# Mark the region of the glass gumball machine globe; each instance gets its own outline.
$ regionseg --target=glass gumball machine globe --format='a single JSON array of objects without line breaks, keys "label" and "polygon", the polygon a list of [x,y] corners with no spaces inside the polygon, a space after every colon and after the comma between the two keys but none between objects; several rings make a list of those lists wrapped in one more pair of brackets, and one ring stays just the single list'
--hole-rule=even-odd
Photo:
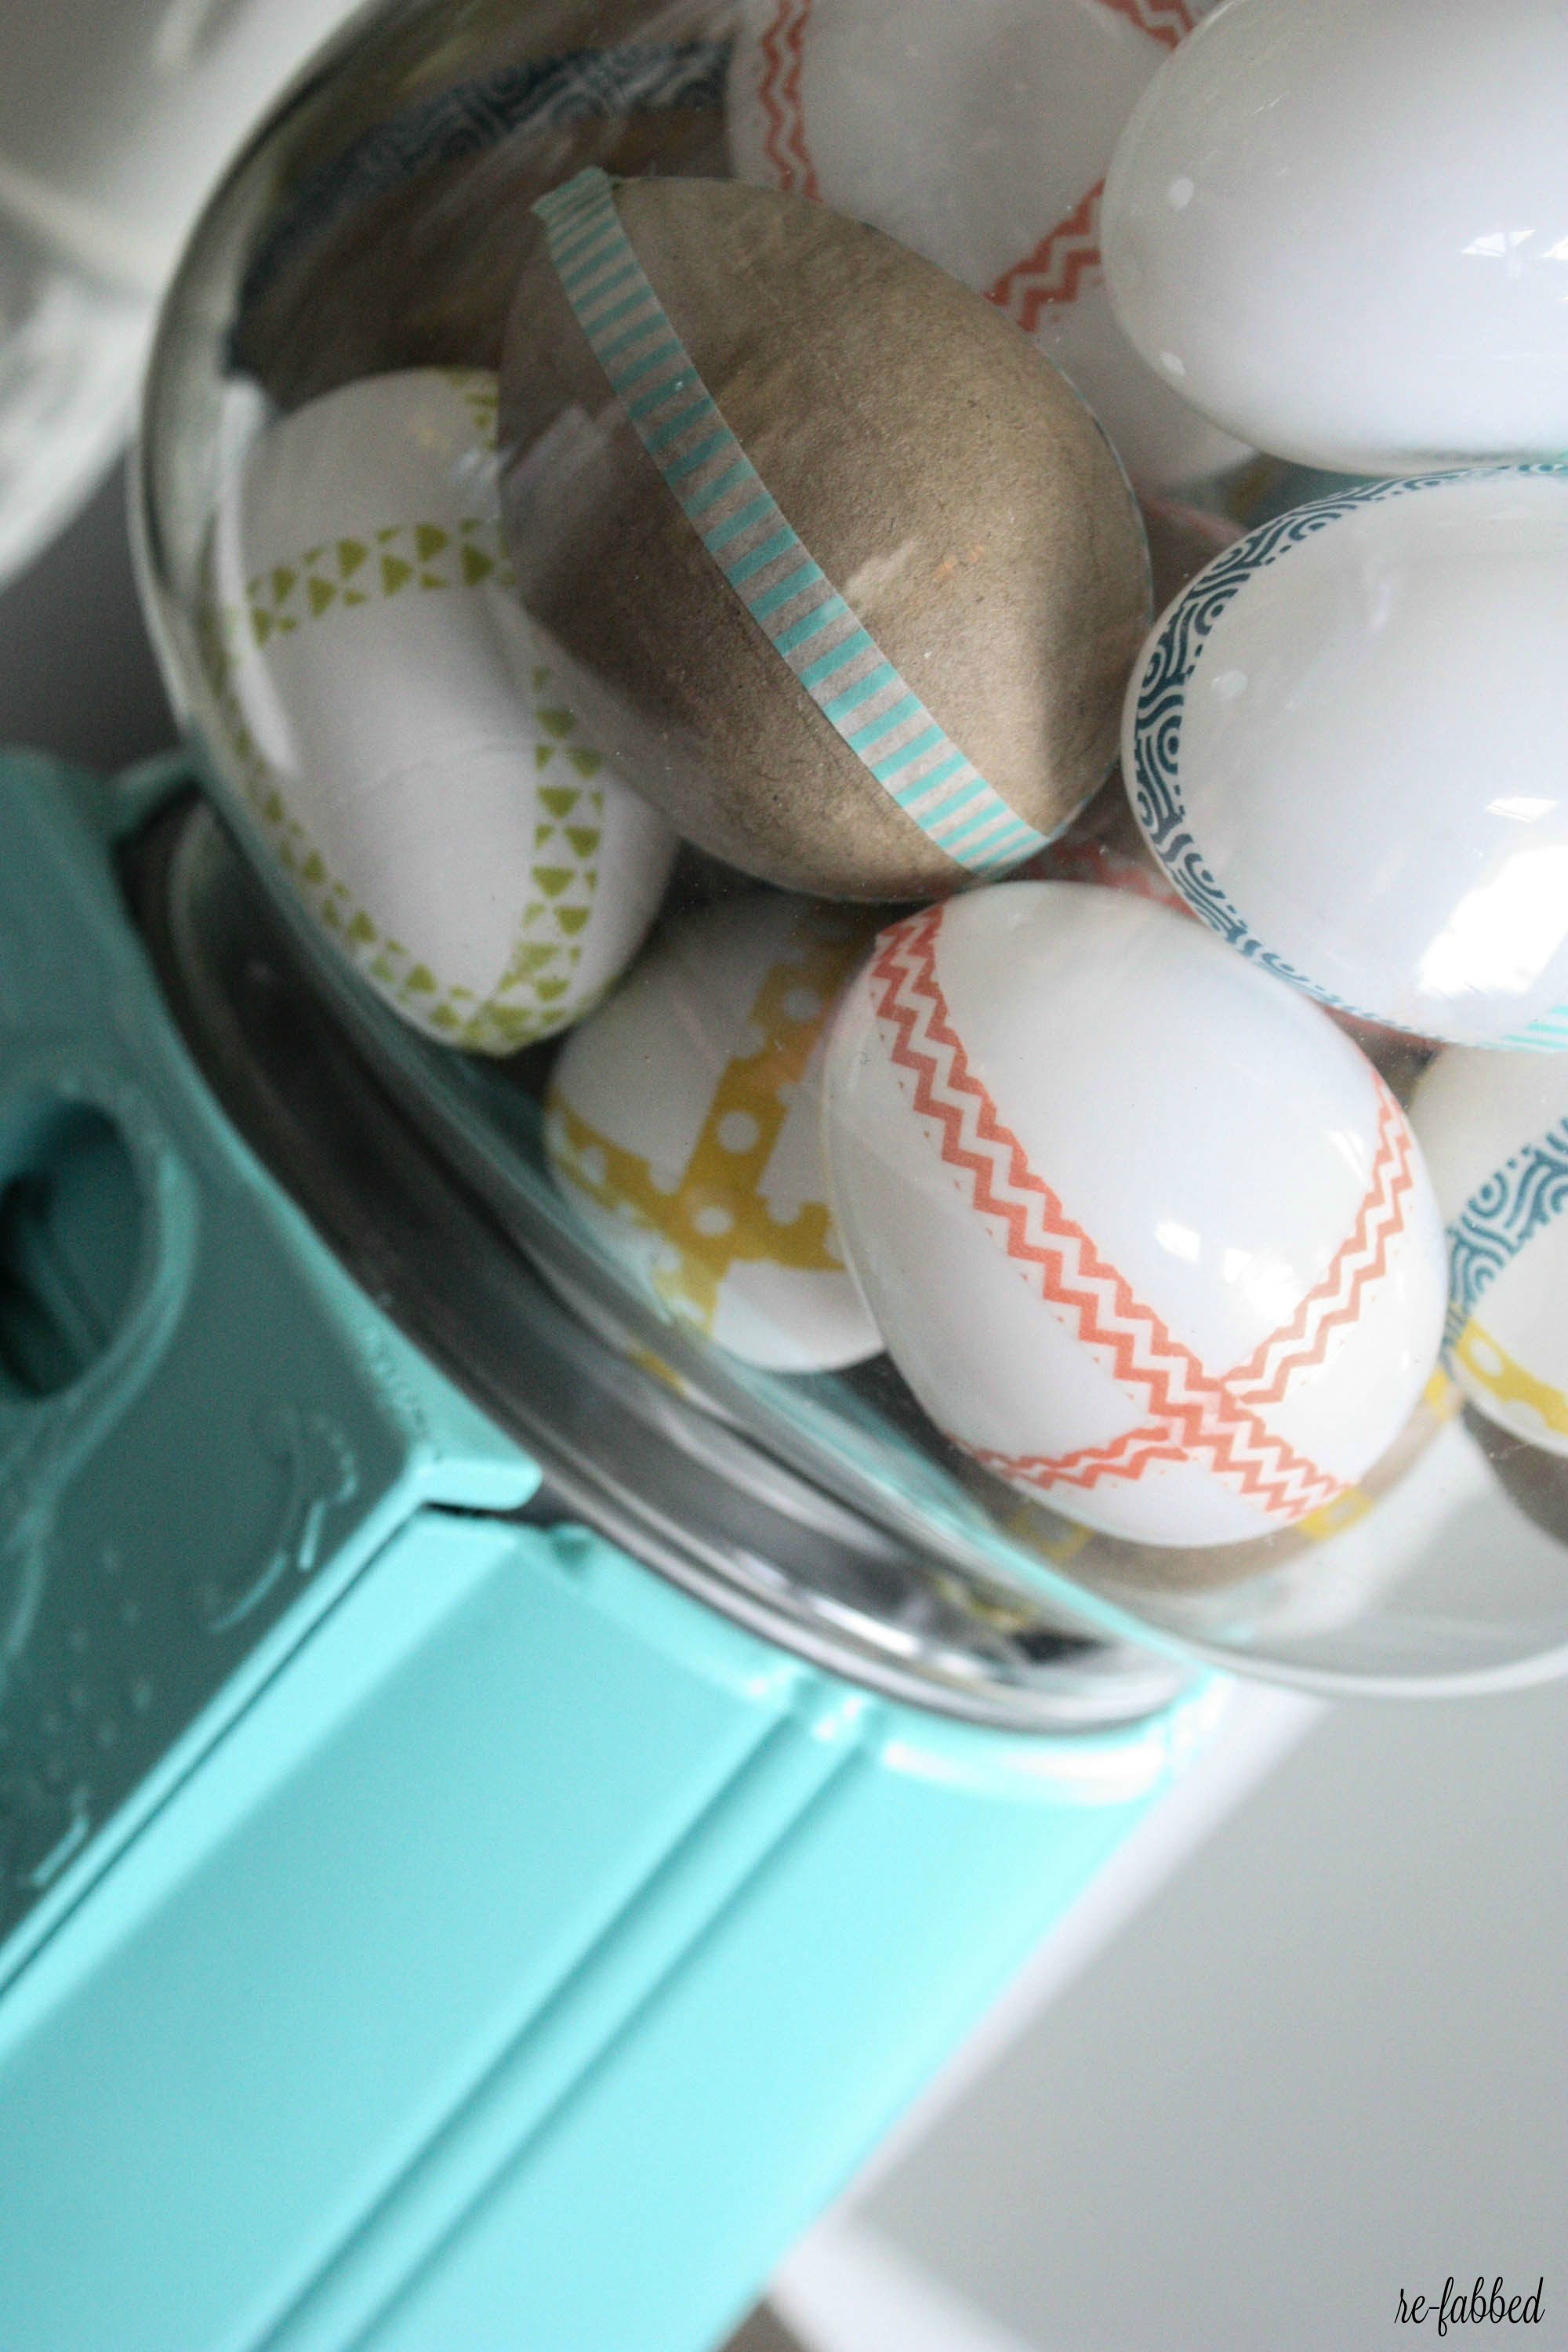
[{"label": "glass gumball machine globe", "polygon": [[[1312,440],[1300,370],[1270,407],[1267,360],[1226,358],[1258,268],[1247,139],[1268,0],[1234,0],[1197,31],[1182,0],[1004,0],[969,11],[861,0],[424,0],[362,24],[266,129],[206,214],[165,312],[146,409],[141,492],[145,578],[165,661],[216,802],[310,996],[537,1273],[651,1399],[669,1444],[813,1526],[787,1571],[733,1544],[704,1571],[732,1606],[950,1680],[1077,1639],[1134,1642],[1327,1688],[1436,1690],[1528,1679],[1568,1661],[1568,1414],[1543,1314],[1567,1192],[1568,813],[1554,782],[1568,491],[1541,439],[1542,352],[1526,396],[1468,387],[1464,445],[1434,451],[1425,409],[1399,449],[1394,352],[1373,386],[1377,479],[1337,390]],[[1358,0],[1335,0],[1343,40],[1304,44],[1290,121],[1333,204],[1368,160],[1313,144],[1315,88],[1367,32]],[[180,880],[189,955],[234,900],[212,827]],[[560,1412],[542,1445],[586,1492],[615,1486],[591,1430]],[[1453,98],[1441,75],[1415,88],[1384,168],[1396,174]],[[1468,184],[1479,213],[1531,158],[1479,154]],[[846,1529],[879,1567],[849,1595],[829,1559]],[[1377,289],[1348,272],[1344,334]],[[1224,168],[1182,166],[1194,123]],[[1565,69],[1542,9],[1541,71]]]}]

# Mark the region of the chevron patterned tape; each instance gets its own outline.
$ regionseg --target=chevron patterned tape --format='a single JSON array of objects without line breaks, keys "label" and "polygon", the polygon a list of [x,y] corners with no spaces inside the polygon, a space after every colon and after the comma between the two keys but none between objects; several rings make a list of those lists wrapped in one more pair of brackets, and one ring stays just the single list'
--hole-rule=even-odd
[{"label": "chevron patterned tape", "polygon": [[[778,0],[760,40],[762,68],[756,99],[765,124],[762,146],[776,186],[782,191],[820,200],[821,187],[807,135],[803,92],[805,42],[816,0]],[[1031,336],[1048,309],[1069,305],[1100,278],[1100,219],[1103,178],[1094,184],[1028,253],[1011,265],[986,291],[986,297]],[[1099,0],[1101,7],[1172,50],[1194,28],[1188,0]]]},{"label": "chevron patterned tape", "polygon": [[935,908],[903,922],[883,937],[868,978],[893,1062],[913,1079],[915,1110],[932,1122],[942,1157],[989,1231],[1086,1349],[1144,1410],[1147,1418],[1110,1444],[1057,1457],[1011,1456],[971,1447],[986,1467],[1040,1490],[1091,1489],[1108,1479],[1136,1481],[1156,1463],[1195,1462],[1268,1516],[1291,1520],[1334,1502],[1343,1484],[1296,1451],[1263,1421],[1261,1407],[1280,1403],[1294,1376],[1323,1362],[1334,1333],[1356,1321],[1370,1290],[1383,1280],[1413,1192],[1409,1130],[1393,1097],[1377,1080],[1378,1137],[1369,1184],[1353,1226],[1324,1276],[1246,1363],[1212,1376],[1100,1251],[1035,1170],[968,1060],[936,973],[942,910]]},{"label": "chevron patterned tape", "polygon": [[545,225],[552,262],[579,323],[648,454],[726,580],[828,721],[898,807],[959,866],[981,880],[1005,874],[1045,845],[1045,837],[1020,817],[947,737],[805,549],[751,464],[674,330],[618,221],[609,176],[591,167],[533,207]]}]

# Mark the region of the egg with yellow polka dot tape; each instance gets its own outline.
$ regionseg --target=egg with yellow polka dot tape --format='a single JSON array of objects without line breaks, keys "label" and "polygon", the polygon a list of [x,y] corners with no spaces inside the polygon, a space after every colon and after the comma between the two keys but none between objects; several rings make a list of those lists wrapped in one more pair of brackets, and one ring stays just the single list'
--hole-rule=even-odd
[{"label": "egg with yellow polka dot tape", "polygon": [[842,1257],[827,1202],[818,1132],[822,1039],[837,998],[869,944],[876,922],[850,909],[779,895],[751,894],[680,919],[663,932],[622,990],[567,1042],[556,1067],[547,1104],[547,1153],[558,1187],[605,1246],[671,1317],[752,1365],[784,1371],[825,1371],[879,1353],[881,1339]]},{"label": "egg with yellow polka dot tape", "polygon": [[1470,1401],[1500,1427],[1534,1444],[1568,1455],[1568,1070],[1561,1057],[1451,1048],[1426,1071],[1412,1100],[1411,1118],[1433,1177],[1447,1233],[1449,1268],[1448,1362]]},{"label": "egg with yellow polka dot tape", "polygon": [[306,404],[261,436],[221,503],[207,544],[200,643],[216,751],[306,905],[377,991],[418,1029],[453,1045],[503,1055],[556,1032],[590,1011],[637,951],[661,897],[677,847],[670,828],[615,772],[564,698],[517,606],[500,536],[495,461],[496,379],[485,373],[417,370],[363,379]]}]

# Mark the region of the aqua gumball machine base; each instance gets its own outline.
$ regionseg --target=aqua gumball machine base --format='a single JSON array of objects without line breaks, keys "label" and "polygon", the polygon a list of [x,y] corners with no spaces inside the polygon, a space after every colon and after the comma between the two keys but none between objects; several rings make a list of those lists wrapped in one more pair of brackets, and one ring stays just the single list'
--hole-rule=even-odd
[{"label": "aqua gumball machine base", "polygon": [[558,1510],[536,1461],[398,1328],[398,1250],[412,1281],[417,1236],[384,1231],[378,1274],[356,1281],[225,1116],[182,1042],[125,906],[100,785],[21,754],[0,775],[0,2339],[15,2352],[702,2352],[740,2317],[780,2258],[1180,1769],[1214,1716],[1212,1689],[1128,1706],[1124,1721],[1032,1732],[990,1727],[859,1685],[729,1617]]}]

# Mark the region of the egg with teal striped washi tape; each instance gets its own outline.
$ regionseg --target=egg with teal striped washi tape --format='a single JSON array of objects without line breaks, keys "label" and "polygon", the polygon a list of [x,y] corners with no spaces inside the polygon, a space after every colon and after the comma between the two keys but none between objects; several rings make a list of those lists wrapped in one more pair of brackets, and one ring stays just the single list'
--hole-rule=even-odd
[{"label": "egg with teal striped washi tape", "polygon": [[508,1055],[583,1017],[633,957],[661,899],[678,845],[668,824],[623,782],[566,698],[510,593],[497,512],[494,374],[418,370],[357,380],[270,425],[253,445],[220,502],[208,540],[200,625],[208,742],[274,856],[326,933],[388,1003],[429,1036],[481,1053]]},{"label": "egg with teal striped washi tape", "polygon": [[618,184],[588,170],[540,204],[541,246],[519,287],[502,372],[503,508],[520,597],[588,727],[689,840],[751,876],[816,896],[875,901],[931,898],[1010,871],[1061,830],[1099,787],[1114,758],[1121,694],[1151,610],[1147,555],[1137,511],[1114,453],[1072,389],[990,305],[890,239],[805,200],[727,183],[651,179]]},{"label": "egg with teal striped washi tape", "polygon": [[639,1291],[679,1325],[759,1368],[798,1373],[840,1368],[880,1352],[881,1339],[845,1261],[828,1208],[820,1137],[820,1083],[824,1036],[839,993],[871,941],[876,918],[857,909],[754,890],[671,920],[617,993],[566,1042],[552,1076],[545,1125],[549,1163],[562,1194]]},{"label": "egg with teal striped washi tape", "polygon": [[1412,1098],[1411,1118],[1429,1166],[1446,1226],[1449,1257],[1448,1362],[1472,1403],[1513,1436],[1568,1455],[1568,1060],[1451,1048],[1429,1066]]},{"label": "egg with teal striped washi tape", "polygon": [[1000,1480],[1087,1526],[1138,1543],[1185,1547],[1248,1542],[1330,1509],[1396,1439],[1435,1369],[1443,1327],[1446,1269],[1436,1203],[1402,1111],[1380,1076],[1316,1005],[1238,960],[1184,916],[1129,894],[1067,883],[1005,883],[912,915],[885,932],[845,995],[829,1044],[823,1093],[831,1200],[847,1254],[896,1365],[936,1425]]},{"label": "egg with teal striped washi tape", "polygon": [[1343,1013],[1440,1042],[1552,1050],[1568,1047],[1568,470],[1524,465],[1392,479],[1306,505],[1262,526],[1211,563],[1163,614],[1139,659],[1126,699],[1122,765],[1134,811],[1150,846],[1191,907],[1241,953]]},{"label": "egg with teal striped washi tape", "polygon": [[1060,367],[1089,401],[1138,483],[1170,489],[1240,464],[1249,450],[1199,413],[1127,341],[1110,310],[1099,253],[1102,185],[1118,137],[1143,92],[1201,13],[1186,0],[742,0],[727,106],[729,146],[737,175],[753,184],[811,197],[882,228],[985,296]]}]

